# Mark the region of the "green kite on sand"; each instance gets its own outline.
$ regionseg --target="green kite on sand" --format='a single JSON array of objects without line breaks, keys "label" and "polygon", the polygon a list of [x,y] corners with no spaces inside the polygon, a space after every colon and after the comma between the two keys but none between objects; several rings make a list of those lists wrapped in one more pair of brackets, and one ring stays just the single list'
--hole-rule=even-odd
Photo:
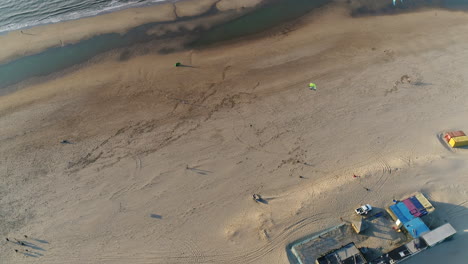
[{"label": "green kite on sand", "polygon": [[317,88],[315,83],[309,83],[309,89],[314,90],[318,89]]}]

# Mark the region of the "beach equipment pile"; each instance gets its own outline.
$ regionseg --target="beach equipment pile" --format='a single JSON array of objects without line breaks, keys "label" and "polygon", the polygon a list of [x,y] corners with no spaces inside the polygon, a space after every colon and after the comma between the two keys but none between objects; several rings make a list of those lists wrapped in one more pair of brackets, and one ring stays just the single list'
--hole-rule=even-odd
[{"label": "beach equipment pile", "polygon": [[453,148],[458,147],[468,146],[468,136],[462,131],[454,131],[450,132],[446,132],[444,136],[444,138],[449,145]]}]

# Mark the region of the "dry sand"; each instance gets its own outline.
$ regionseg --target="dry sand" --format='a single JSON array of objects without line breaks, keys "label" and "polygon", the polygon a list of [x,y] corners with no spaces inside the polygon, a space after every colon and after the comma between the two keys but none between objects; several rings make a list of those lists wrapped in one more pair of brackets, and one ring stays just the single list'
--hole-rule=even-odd
[{"label": "dry sand", "polygon": [[[436,136],[444,130],[467,129],[467,106],[468,14],[435,10],[395,16],[349,18],[343,10],[323,9],[321,14],[310,15],[259,38],[198,50],[162,55],[139,56],[123,62],[110,58],[55,79],[0,98],[0,229],[5,236],[20,238],[24,233],[43,242],[28,239],[38,247],[36,257],[15,253],[13,244],[2,241],[0,263],[288,263],[285,248],[287,244],[310,233],[338,224],[341,217],[351,217],[353,208],[362,203],[382,207],[415,191],[423,191],[458,232],[454,240],[417,256],[406,263],[463,263],[467,258],[468,149],[447,149]],[[261,194],[269,204],[255,204],[250,197],[254,193]],[[168,68],[177,61],[197,67]],[[317,92],[306,89],[309,81],[317,83]],[[410,76],[411,83],[398,82],[404,74]],[[59,144],[66,138],[74,144]]]}]

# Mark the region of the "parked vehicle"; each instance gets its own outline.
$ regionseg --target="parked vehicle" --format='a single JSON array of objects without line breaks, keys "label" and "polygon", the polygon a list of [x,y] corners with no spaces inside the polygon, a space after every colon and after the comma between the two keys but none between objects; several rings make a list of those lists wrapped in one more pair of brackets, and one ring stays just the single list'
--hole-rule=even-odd
[{"label": "parked vehicle", "polygon": [[368,215],[366,214],[372,210],[372,206],[368,204],[366,204],[356,209],[355,210],[356,214],[361,215]]}]

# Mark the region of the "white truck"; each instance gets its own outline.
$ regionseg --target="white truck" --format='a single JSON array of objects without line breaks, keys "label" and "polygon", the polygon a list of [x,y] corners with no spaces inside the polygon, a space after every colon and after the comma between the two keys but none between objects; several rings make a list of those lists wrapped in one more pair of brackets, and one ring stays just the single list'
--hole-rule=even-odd
[{"label": "white truck", "polygon": [[368,215],[366,214],[372,210],[372,206],[368,204],[366,204],[356,209],[355,210],[356,214],[361,215]]}]

